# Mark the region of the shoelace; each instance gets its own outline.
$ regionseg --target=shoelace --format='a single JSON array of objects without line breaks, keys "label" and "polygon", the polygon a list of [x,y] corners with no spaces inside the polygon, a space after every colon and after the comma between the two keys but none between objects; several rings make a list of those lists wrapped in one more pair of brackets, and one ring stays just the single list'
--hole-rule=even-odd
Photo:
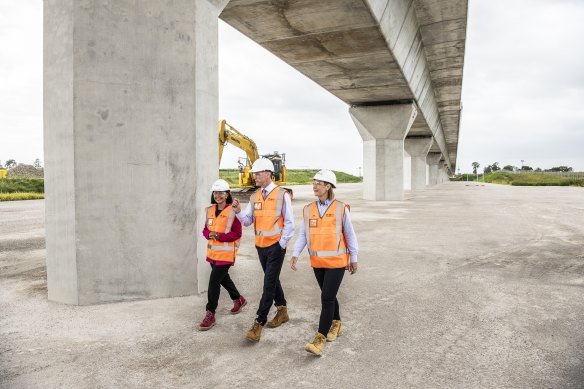
[{"label": "shoelace", "polygon": [[211,321],[213,315],[212,312],[208,311],[205,317],[204,321],[208,321],[207,322]]}]

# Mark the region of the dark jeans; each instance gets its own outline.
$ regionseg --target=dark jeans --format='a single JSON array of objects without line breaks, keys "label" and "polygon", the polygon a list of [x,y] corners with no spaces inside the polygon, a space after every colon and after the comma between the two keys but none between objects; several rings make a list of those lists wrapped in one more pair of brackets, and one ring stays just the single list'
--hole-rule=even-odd
[{"label": "dark jeans", "polygon": [[217,265],[211,264],[212,269],[209,281],[208,292],[208,302],[205,309],[214,313],[217,307],[220,294],[220,287],[223,286],[228,292],[232,300],[239,299],[240,295],[235,285],[231,279],[228,273],[229,270],[232,265]]},{"label": "dark jeans", "polygon": [[257,320],[260,324],[265,325],[270,308],[273,302],[277,306],[285,306],[286,302],[283,290],[279,278],[285,256],[286,250],[281,248],[280,244],[278,242],[268,247],[256,247],[261,265],[264,272],[264,280],[263,291],[259,307],[257,311]]},{"label": "dark jeans", "polygon": [[341,284],[346,269],[344,268],[313,268],[314,273],[321,290],[321,301],[322,307],[319,324],[318,332],[326,336],[332,324],[332,320],[340,320],[339,305],[336,296]]}]

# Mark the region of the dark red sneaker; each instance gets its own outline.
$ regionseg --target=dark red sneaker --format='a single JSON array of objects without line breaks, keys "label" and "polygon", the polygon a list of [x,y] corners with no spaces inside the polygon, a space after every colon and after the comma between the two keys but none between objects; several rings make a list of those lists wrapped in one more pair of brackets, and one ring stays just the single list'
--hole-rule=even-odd
[{"label": "dark red sneaker", "polygon": [[212,311],[207,311],[205,317],[199,326],[199,330],[204,331],[208,330],[214,326],[215,324],[215,313],[211,312]]},{"label": "dark red sneaker", "polygon": [[234,304],[233,308],[230,311],[231,314],[238,314],[241,310],[247,303],[246,299],[242,296],[240,296],[240,298],[236,300],[233,300]]}]

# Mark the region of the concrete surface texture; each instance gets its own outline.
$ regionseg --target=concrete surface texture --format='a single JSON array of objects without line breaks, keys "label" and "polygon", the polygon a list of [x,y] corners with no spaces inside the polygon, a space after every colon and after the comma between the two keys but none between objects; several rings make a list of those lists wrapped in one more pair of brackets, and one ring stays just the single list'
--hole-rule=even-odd
[{"label": "concrete surface texture", "polygon": [[350,105],[368,105],[372,103],[415,101],[420,111],[420,119],[411,135],[435,137],[433,152],[442,152],[450,168],[455,169],[458,141],[458,124],[460,120],[460,102],[466,34],[467,0],[347,0],[291,1],[231,0],[220,15],[221,19],[240,31]]},{"label": "concrete surface texture", "polygon": [[89,304],[115,300],[175,296],[197,292],[196,271],[191,259],[197,251],[197,242],[193,237],[195,219],[201,224],[205,216],[198,212],[209,200],[208,190],[217,171],[216,120],[218,113],[217,49],[218,9],[207,1],[141,2],[139,6],[129,1],[73,2],[47,1],[44,6],[45,92],[44,97],[45,129],[47,263],[50,299],[71,304]]},{"label": "concrete surface texture", "polygon": [[[237,316],[227,314],[232,304],[224,290],[221,296],[215,328],[205,333],[194,330],[204,314],[206,295],[89,306],[69,306],[47,301],[43,241],[43,201],[0,203],[0,388],[104,388],[109,387],[322,388],[581,388],[584,381],[584,298],[584,196],[581,188],[496,186],[471,183],[448,183],[408,195],[403,202],[373,202],[361,199],[361,184],[338,185],[337,197],[349,203],[360,246],[360,270],[353,276],[346,275],[338,295],[345,332],[334,342],[326,345],[323,357],[312,357],[302,349],[317,329],[320,304],[319,292],[305,253],[301,256],[297,273],[288,268],[289,251],[281,279],[289,304],[291,321],[276,329],[265,329],[260,344],[248,344],[243,337],[252,322],[261,291],[262,277],[250,228],[245,229],[238,261],[230,273],[238,287],[251,303]],[[296,220],[300,221],[300,208],[313,198],[309,187],[294,187]]]}]

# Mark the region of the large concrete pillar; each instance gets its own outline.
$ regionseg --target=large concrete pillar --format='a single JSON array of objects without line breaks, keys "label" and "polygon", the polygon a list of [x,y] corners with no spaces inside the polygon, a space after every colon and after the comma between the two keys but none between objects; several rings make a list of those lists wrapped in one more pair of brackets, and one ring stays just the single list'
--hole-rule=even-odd
[{"label": "large concrete pillar", "polygon": [[426,173],[426,158],[429,150],[433,142],[433,137],[412,137],[410,138],[406,138],[404,144],[406,152],[410,155],[411,162],[411,190],[418,190],[425,189],[427,180]]},{"label": "large concrete pillar", "polygon": [[349,111],[354,122],[363,140],[363,198],[370,200],[404,200],[404,140],[417,114],[415,103],[396,105],[351,107]]},{"label": "large concrete pillar", "polygon": [[444,183],[448,181],[449,181],[448,167],[444,160],[441,160],[438,166],[438,169],[439,183]]},{"label": "large concrete pillar", "polygon": [[429,176],[428,181],[428,185],[435,185],[439,183],[438,179],[439,175],[439,171],[438,171],[440,159],[442,158],[442,153],[427,153],[426,161],[429,167],[428,172]]},{"label": "large concrete pillar", "polygon": [[88,304],[111,301],[187,295],[197,292],[197,242],[204,217],[202,209],[209,200],[209,188],[217,173],[216,121],[218,114],[217,52],[219,7],[208,1],[176,0],[172,2],[144,1],[69,1],[45,0],[44,5],[44,117],[47,273],[49,299],[70,304]]},{"label": "large concrete pillar", "polygon": [[444,162],[446,161],[440,161],[443,162],[439,169],[441,177],[441,181],[442,183],[449,182],[450,178],[450,175],[448,165]]}]

